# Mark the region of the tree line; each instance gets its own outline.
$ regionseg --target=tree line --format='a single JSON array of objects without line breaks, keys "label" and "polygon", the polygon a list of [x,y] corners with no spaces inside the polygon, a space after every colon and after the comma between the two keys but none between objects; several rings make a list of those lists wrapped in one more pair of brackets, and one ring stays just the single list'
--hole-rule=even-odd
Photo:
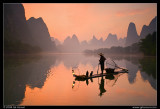
[{"label": "tree line", "polygon": [[3,43],[5,43],[2,45],[4,45],[3,49],[5,54],[24,54],[37,53],[41,52],[41,49],[39,47],[30,45],[22,42],[19,40],[15,38],[17,37],[11,37],[17,34],[15,34],[11,35],[11,33],[7,31],[5,31]]}]

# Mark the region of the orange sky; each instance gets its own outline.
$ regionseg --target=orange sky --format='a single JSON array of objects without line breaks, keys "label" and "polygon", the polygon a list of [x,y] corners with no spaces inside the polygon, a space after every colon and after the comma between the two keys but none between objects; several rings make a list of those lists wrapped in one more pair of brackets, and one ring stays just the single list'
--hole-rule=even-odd
[{"label": "orange sky", "polygon": [[99,40],[101,37],[105,40],[107,37],[109,33],[116,34],[118,38],[122,37],[126,37],[127,33],[128,26],[130,22],[134,22],[136,24],[136,28],[139,35],[143,25],[149,25],[150,21],[156,16],[157,16],[157,4],[155,3],[129,3],[131,4],[125,3],[23,3],[25,10],[26,19],[28,20],[31,17],[36,17],[34,18],[42,17],[48,28],[51,37],[54,37],[58,39],[62,42],[67,36],[71,36],[74,34],[76,34],[80,41],[93,39],[92,38],[94,34]]}]

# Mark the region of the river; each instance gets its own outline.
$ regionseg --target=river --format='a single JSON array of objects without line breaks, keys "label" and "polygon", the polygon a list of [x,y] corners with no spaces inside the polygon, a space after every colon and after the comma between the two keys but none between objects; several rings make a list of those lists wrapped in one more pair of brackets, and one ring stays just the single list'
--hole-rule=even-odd
[{"label": "river", "polygon": [[4,57],[4,65],[3,78],[4,90],[3,94],[4,100],[4,105],[11,105],[34,106],[43,106],[47,105],[51,106],[68,105],[81,105],[118,106],[157,106],[157,81],[156,58],[154,57],[123,56],[105,55],[106,59],[110,58],[116,62],[118,66],[127,68],[130,71],[127,73],[122,73],[114,76],[114,78],[112,79],[105,77],[101,77],[90,79],[87,81],[76,81],[72,74],[72,68],[74,68],[76,74],[85,74],[88,69],[89,72],[93,71],[93,74],[100,73],[100,69],[98,70],[99,55],[73,54],[49,54],[35,55],[7,56]]}]

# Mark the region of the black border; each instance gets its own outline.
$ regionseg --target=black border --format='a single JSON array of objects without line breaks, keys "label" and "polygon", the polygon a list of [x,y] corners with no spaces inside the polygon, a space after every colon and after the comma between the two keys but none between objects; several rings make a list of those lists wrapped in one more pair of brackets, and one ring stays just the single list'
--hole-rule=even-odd
[{"label": "black border", "polygon": [[[111,0],[110,1],[104,0],[63,0],[61,1],[55,0],[52,2],[50,1],[52,0],[43,0],[40,1],[36,0],[38,1],[32,0],[3,0],[2,2],[1,0],[1,5],[0,7],[2,11],[1,12],[2,16],[1,14],[1,22],[3,27],[3,19],[2,21],[3,17],[2,18],[3,14],[3,4],[5,3],[157,3],[157,69],[158,67],[158,45],[159,47],[158,42],[158,36],[160,36],[158,30],[159,25],[158,27],[159,23],[160,25],[159,19],[158,21],[159,17],[158,15],[160,8],[159,10],[159,5],[158,0],[126,0],[128,1],[124,0],[113,0],[115,1]],[[157,70],[157,106],[93,106],[95,107],[91,106],[81,106],[79,107],[93,108],[91,107],[96,108],[94,107],[100,108],[98,107],[102,108],[106,107],[110,109],[111,108],[116,108],[120,109],[118,108],[127,109],[125,108],[141,109],[146,108],[144,109],[154,108],[152,109],[157,108],[159,108],[158,100],[159,90],[158,92],[159,87],[158,89],[159,78],[158,69]],[[21,109],[30,108],[55,108],[60,106],[61,107],[71,107],[75,108],[75,106],[67,106],[69,105],[63,106],[59,105],[55,106],[7,106],[9,107],[5,106],[4,107],[3,100],[1,100],[2,104],[1,102],[0,108],[23,108]],[[4,37],[0,37],[2,38],[2,44],[1,42],[2,46],[0,47],[3,47],[3,38]],[[1,31],[2,35],[3,36],[3,31],[1,28],[2,32]],[[1,68],[2,67],[3,70],[3,64],[2,62]],[[2,74],[1,78],[3,78],[3,73],[0,74]],[[3,84],[3,79],[0,80],[2,80],[1,84]],[[3,58],[2,59],[1,63],[2,61],[3,63]],[[3,85],[0,86],[3,87]],[[2,95],[3,97],[3,92]],[[3,56],[3,54],[1,55]],[[2,87],[1,89],[3,89]],[[77,104],[76,106],[78,106]],[[2,49],[3,51],[3,48]]]}]

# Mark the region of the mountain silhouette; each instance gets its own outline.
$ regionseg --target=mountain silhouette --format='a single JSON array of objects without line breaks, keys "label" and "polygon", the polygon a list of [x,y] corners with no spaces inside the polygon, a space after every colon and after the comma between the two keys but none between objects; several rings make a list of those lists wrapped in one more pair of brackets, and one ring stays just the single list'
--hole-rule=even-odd
[{"label": "mountain silhouette", "polygon": [[98,44],[98,39],[93,35],[92,39],[88,42],[92,45],[94,45]]},{"label": "mountain silhouette", "polygon": [[144,25],[142,28],[140,35],[139,37],[136,30],[136,27],[134,23],[132,22],[130,23],[128,28],[127,35],[126,39],[125,46],[129,46],[133,44],[134,43],[141,41],[139,40],[145,38],[148,34],[152,34],[153,32],[157,31],[157,25],[156,27],[157,23],[157,17],[158,16],[154,17],[148,26]]},{"label": "mountain silhouette", "polygon": [[88,44],[86,40],[85,40],[81,42],[81,46],[87,46]]},{"label": "mountain silhouette", "polygon": [[72,37],[68,36],[64,41],[63,44],[59,45],[58,47],[61,51],[62,52],[67,52],[71,53],[76,52],[80,52],[80,43],[76,35],[74,33]]},{"label": "mountain silhouette", "polygon": [[142,28],[142,30],[140,34],[140,38],[143,39],[144,38],[149,34],[151,34],[155,31],[157,31],[156,23],[157,21],[157,15],[156,17],[152,19],[152,20],[148,26],[144,25]]},{"label": "mountain silhouette", "polygon": [[31,18],[27,20],[27,21],[29,28],[30,31],[32,35],[34,40],[35,40],[36,46],[38,46],[44,51],[51,51],[51,50],[55,49],[55,43],[52,41],[51,40],[50,33],[49,35],[48,29],[46,25],[41,17],[36,19],[37,18],[32,17]]},{"label": "mountain silhouette", "polygon": [[113,46],[118,46],[119,45],[118,42],[117,36],[118,35],[114,34],[109,33],[109,34],[105,41],[104,42],[105,47],[108,48],[112,47]]},{"label": "mountain silhouette", "polygon": [[57,38],[51,37],[51,41],[53,41],[56,45],[57,46],[61,44],[61,43]]},{"label": "mountain silhouette", "polygon": [[122,38],[121,38],[117,41],[119,42],[119,46],[125,47],[123,46],[125,46],[126,38],[126,37]]},{"label": "mountain silhouette", "polygon": [[139,40],[139,36],[138,36],[135,24],[134,24],[132,21],[129,25],[127,33],[126,41],[125,46],[129,46],[133,44],[134,43],[138,42]]},{"label": "mountain silhouette", "polygon": [[[8,46],[12,46],[13,47],[12,45],[18,43],[15,41],[20,41],[21,43],[26,44],[33,46],[41,48],[44,52],[45,51],[55,50],[55,43],[51,41],[50,35],[49,34],[48,29],[42,18],[40,18],[36,19],[32,17],[28,20],[26,20],[25,15],[25,11],[23,5],[19,3],[20,4],[4,4],[4,42],[7,42],[8,45],[7,45],[8,48],[5,49],[8,49],[9,47]],[[16,50],[16,48],[13,49]],[[21,51],[23,49],[22,47]],[[24,49],[27,50],[27,48]],[[27,47],[26,45],[24,46]],[[29,45],[28,47],[30,47]]]},{"label": "mountain silhouette", "polygon": [[[78,38],[75,34],[71,37],[69,36],[66,38],[62,44],[58,43],[57,45],[58,49],[62,52],[81,52],[87,49],[91,49],[92,50],[102,48],[109,48],[113,46],[124,46],[126,38],[120,38],[119,41],[116,34],[112,35],[111,32],[106,39],[107,40],[103,40],[102,36],[99,40],[98,40],[94,34],[92,38],[92,39],[88,41],[84,40],[80,42]],[[59,39],[55,39],[58,41],[56,42],[60,42],[57,40]],[[52,40],[56,40],[54,39],[52,38]]]},{"label": "mountain silhouette", "polygon": [[25,15],[24,8],[22,4],[4,4],[4,38],[9,40],[9,39],[13,41],[14,40],[20,40],[21,42],[29,44],[34,45],[33,43],[34,41],[29,30],[26,20]]},{"label": "mountain silhouette", "polygon": [[72,38],[69,36],[64,40],[63,45],[67,46],[72,45],[77,45],[75,46],[79,45],[79,41],[76,35],[74,33],[72,37]]},{"label": "mountain silhouette", "polygon": [[76,45],[74,46],[78,47],[80,43],[76,35],[74,34],[73,33],[72,40],[71,38],[73,45]]},{"label": "mountain silhouette", "polygon": [[103,46],[103,38],[101,38],[98,40],[95,36],[94,34],[91,40],[89,40],[88,44],[85,48],[91,49],[95,49],[99,48]]},{"label": "mountain silhouette", "polygon": [[[111,34],[110,32],[105,40],[104,41],[102,37],[98,40],[94,34],[92,38],[92,39],[87,42],[86,40],[83,40],[81,43],[76,36],[77,35],[71,37],[69,36],[65,39],[63,44],[61,45],[60,49],[63,48],[61,51],[64,52],[65,50],[65,52],[69,50],[70,52],[74,52],[76,51],[81,52],[87,49],[94,50],[94,49],[105,48],[110,48],[114,46],[119,46],[123,47],[133,45],[131,44],[139,42],[141,38],[146,38],[144,37],[150,33],[154,33],[152,32],[157,31],[156,27],[156,23],[157,17],[153,18],[149,25],[149,26],[144,25],[141,32],[140,36],[138,36],[135,24],[132,22],[129,24],[127,32],[127,36],[123,38],[118,39],[116,34]],[[74,50],[71,50],[71,48],[74,48]]]}]

